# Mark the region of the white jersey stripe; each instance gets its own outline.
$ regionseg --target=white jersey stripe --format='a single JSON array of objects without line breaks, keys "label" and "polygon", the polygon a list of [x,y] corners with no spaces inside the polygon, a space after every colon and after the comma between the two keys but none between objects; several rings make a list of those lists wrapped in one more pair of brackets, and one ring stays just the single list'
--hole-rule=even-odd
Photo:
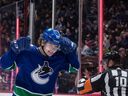
[{"label": "white jersey stripe", "polygon": [[117,70],[112,70],[111,73],[112,71],[112,76],[118,76],[118,74]]},{"label": "white jersey stripe", "polygon": [[122,76],[127,77],[127,72],[125,71],[121,71]]},{"label": "white jersey stripe", "polygon": [[121,88],[121,92],[122,96],[126,96],[126,88]]},{"label": "white jersey stripe", "polygon": [[96,76],[91,78],[91,82],[94,82],[101,78],[101,74],[100,74]]},{"label": "white jersey stripe", "polygon": [[105,87],[107,95],[107,96],[111,96],[110,93],[109,80],[109,78],[108,73],[107,73],[104,79],[105,83]]},{"label": "white jersey stripe", "polygon": [[118,93],[118,88],[113,88],[113,96],[119,96]]}]

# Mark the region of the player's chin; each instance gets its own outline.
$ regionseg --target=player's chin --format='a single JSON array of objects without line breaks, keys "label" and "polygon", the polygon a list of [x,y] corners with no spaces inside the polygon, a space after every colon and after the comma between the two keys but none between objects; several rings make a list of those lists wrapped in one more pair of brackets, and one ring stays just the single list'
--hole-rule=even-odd
[{"label": "player's chin", "polygon": [[49,57],[53,55],[55,53],[51,52],[48,52],[47,54]]}]

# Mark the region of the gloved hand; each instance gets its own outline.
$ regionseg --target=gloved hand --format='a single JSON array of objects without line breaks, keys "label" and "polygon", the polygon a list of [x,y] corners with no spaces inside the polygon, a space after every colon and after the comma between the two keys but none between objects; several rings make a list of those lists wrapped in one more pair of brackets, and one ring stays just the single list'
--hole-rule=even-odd
[{"label": "gloved hand", "polygon": [[11,48],[14,53],[19,54],[21,51],[26,50],[30,47],[30,40],[31,42],[30,37],[22,37],[17,40],[12,41],[10,45]]},{"label": "gloved hand", "polygon": [[78,92],[82,90],[84,90],[84,86],[87,79],[85,75],[84,77],[83,77],[78,81],[77,88]]},{"label": "gloved hand", "polygon": [[67,54],[74,51],[77,47],[77,45],[69,39],[66,37],[61,37],[60,42],[60,48],[63,53]]}]

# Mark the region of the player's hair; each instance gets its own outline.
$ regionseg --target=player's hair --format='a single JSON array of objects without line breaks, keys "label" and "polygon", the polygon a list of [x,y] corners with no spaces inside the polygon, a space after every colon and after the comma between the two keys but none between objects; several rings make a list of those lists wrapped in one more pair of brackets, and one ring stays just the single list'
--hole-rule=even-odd
[{"label": "player's hair", "polygon": [[46,42],[46,41],[40,38],[38,40],[38,45],[40,46],[44,46]]}]

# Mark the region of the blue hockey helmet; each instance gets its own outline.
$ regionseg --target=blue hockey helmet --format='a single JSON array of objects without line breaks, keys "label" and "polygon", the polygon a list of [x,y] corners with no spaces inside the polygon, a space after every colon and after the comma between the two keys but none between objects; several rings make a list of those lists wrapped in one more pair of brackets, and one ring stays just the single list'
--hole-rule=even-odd
[{"label": "blue hockey helmet", "polygon": [[59,31],[55,30],[51,28],[49,28],[45,30],[40,36],[40,38],[46,41],[46,42],[50,42],[51,43],[59,46],[60,44],[60,39],[61,35],[60,35]]}]

